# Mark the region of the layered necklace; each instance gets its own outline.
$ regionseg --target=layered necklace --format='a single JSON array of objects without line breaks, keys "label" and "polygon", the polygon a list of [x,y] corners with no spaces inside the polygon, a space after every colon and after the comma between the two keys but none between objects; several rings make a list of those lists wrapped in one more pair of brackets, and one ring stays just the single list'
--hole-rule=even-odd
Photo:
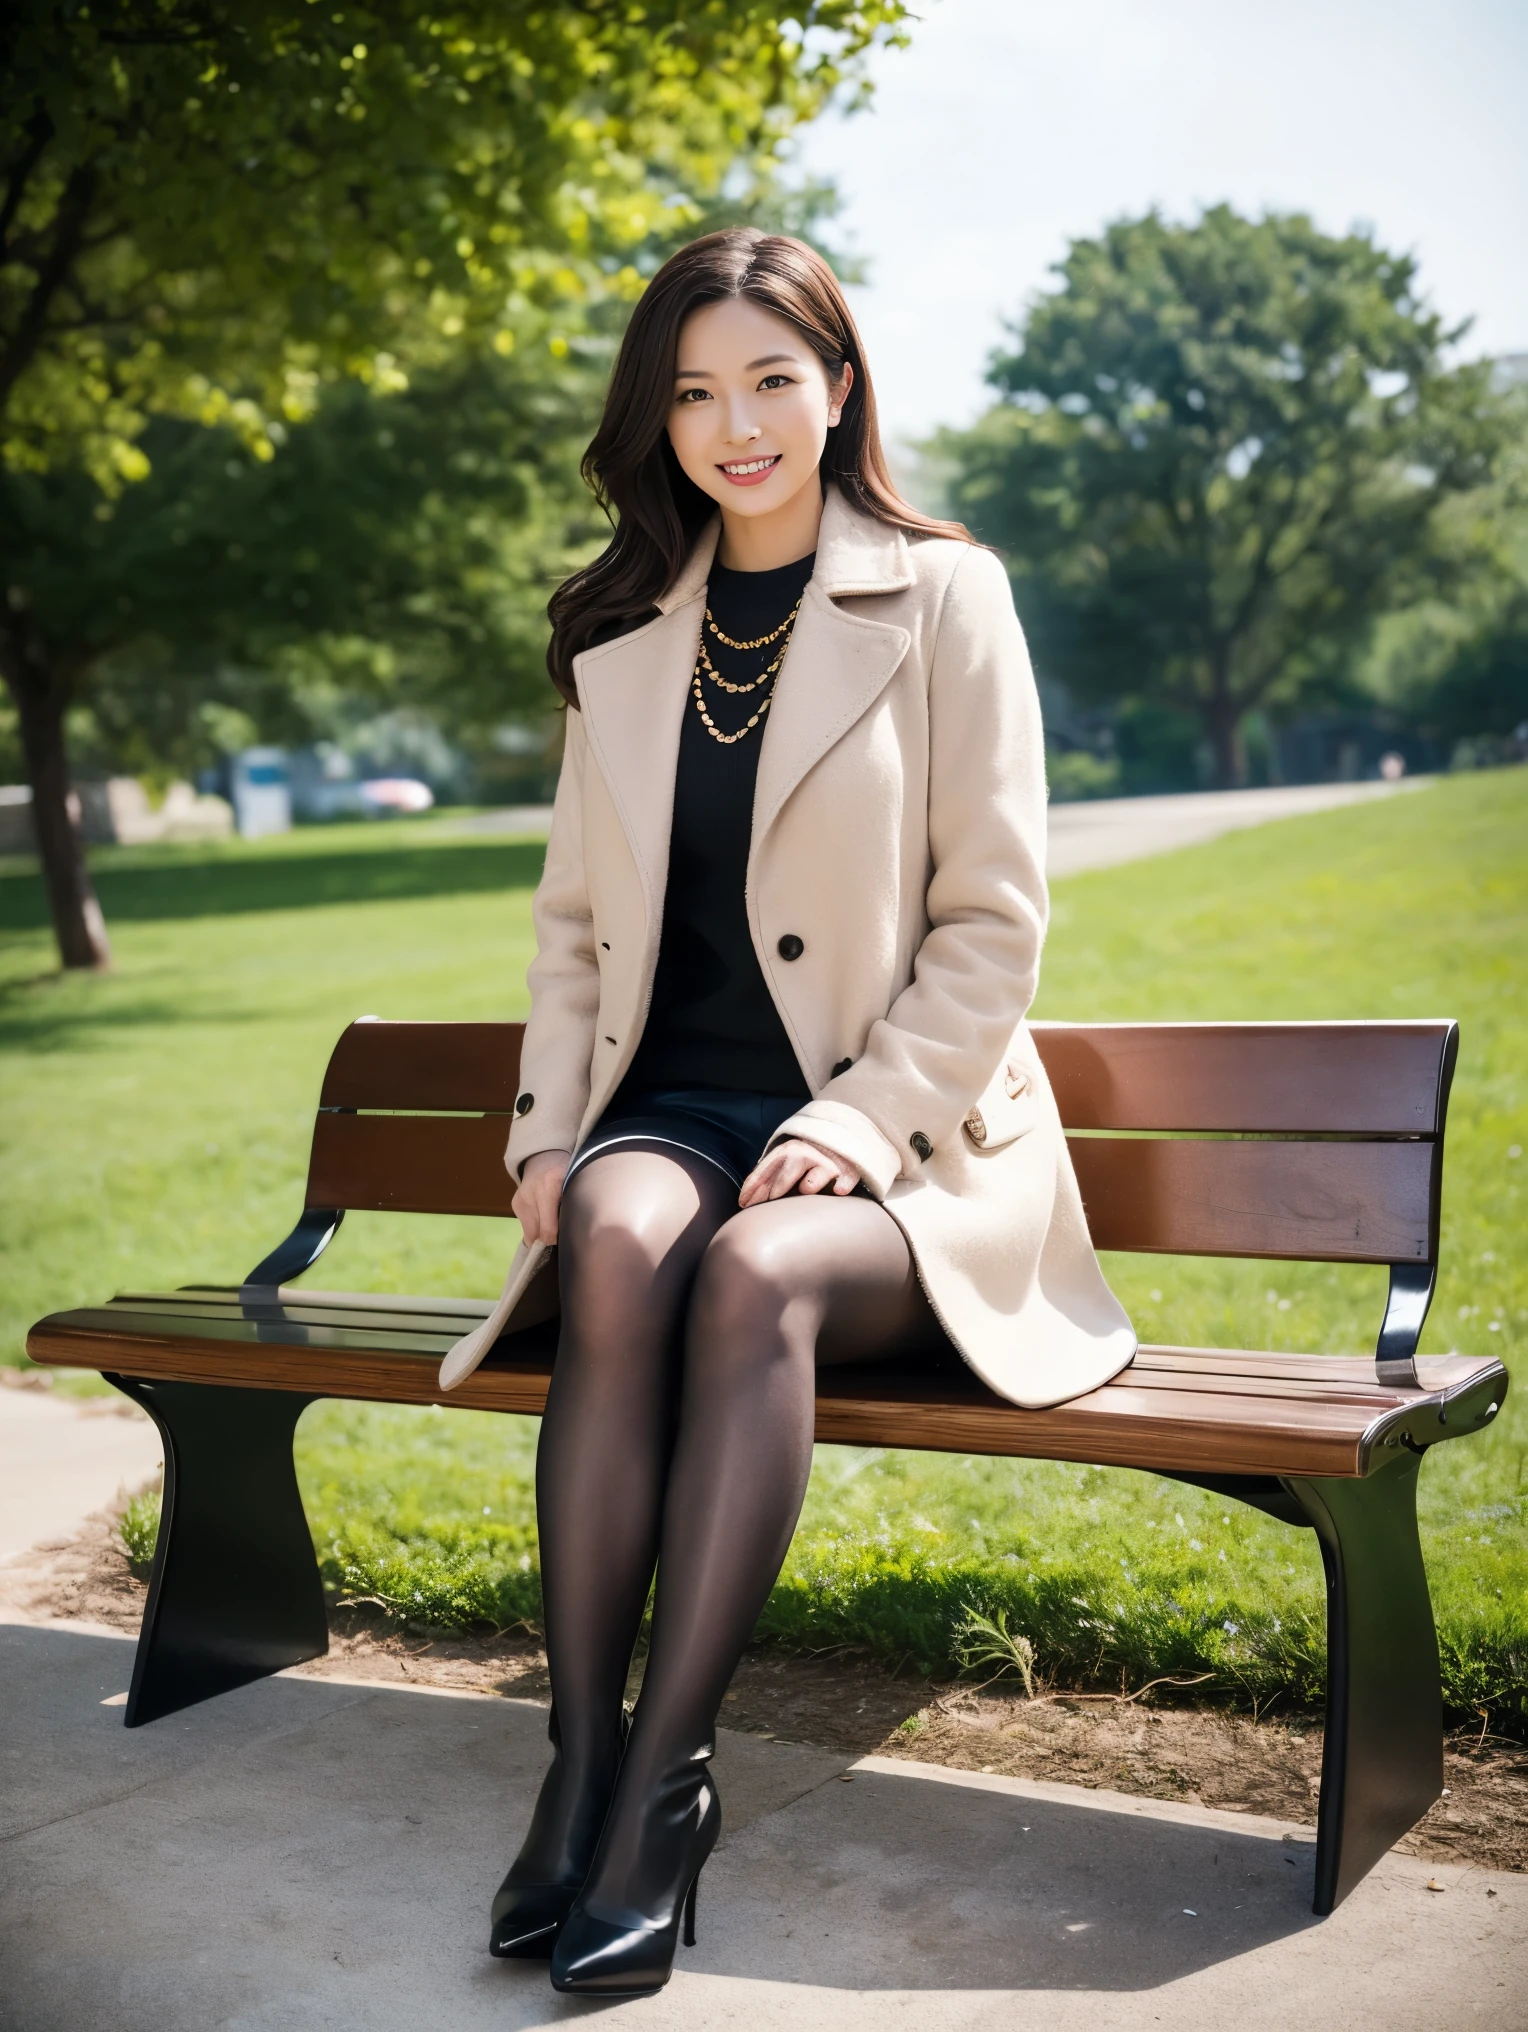
[{"label": "layered necklace", "polygon": [[[783,663],[804,594],[799,596],[785,619],[773,631],[752,640],[732,638],[721,629],[707,605],[691,688],[697,711],[711,738],[726,746],[741,741],[760,723],[770,704],[778,674]],[[728,734],[718,727],[707,705],[703,685],[707,680],[728,695],[745,696],[768,686],[766,694],[741,728]],[[744,682],[727,677],[717,668],[707,644],[707,632],[725,649],[742,654],[754,653],[780,645],[764,669]]]}]

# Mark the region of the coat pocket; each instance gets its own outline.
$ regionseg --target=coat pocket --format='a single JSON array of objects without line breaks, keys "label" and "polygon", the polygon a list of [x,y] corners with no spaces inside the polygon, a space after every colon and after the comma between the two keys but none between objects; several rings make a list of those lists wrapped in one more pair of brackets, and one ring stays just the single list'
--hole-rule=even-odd
[{"label": "coat pocket", "polygon": [[1001,1148],[1031,1131],[1037,1122],[1037,1106],[1033,1078],[1029,1071],[1015,1060],[1007,1060],[964,1120],[963,1127],[967,1140],[976,1148],[985,1152]]}]

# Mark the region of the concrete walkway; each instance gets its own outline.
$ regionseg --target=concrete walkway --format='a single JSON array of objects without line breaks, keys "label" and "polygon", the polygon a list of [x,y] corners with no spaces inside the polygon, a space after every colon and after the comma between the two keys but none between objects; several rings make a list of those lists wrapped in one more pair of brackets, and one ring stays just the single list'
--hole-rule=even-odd
[{"label": "concrete walkway", "polygon": [[[1528,1988],[1528,1878],[1390,1857],[1329,1921],[1312,1919],[1309,1834],[1252,1818],[727,1735],[716,1764],[728,1830],[701,1883],[699,1940],[662,1996],[628,2008],[652,2032],[729,2027],[921,2032],[1032,2027],[1051,2032],[1288,2028],[1334,2032],[1373,2022],[1392,2032],[1521,2027]],[[119,1636],[58,1625],[0,1627],[6,1725],[0,1755],[0,2020],[9,2032],[483,2032],[554,2025],[615,2009],[555,1998],[541,1964],[497,1964],[485,1953],[486,1906],[526,1818],[545,1759],[544,1711],[525,1703],[284,1675],[129,1734],[121,1723],[133,1647]]]},{"label": "concrete walkway", "polygon": [[124,1399],[71,1399],[42,1389],[0,1388],[0,1564],[26,1549],[71,1535],[87,1517],[116,1500],[120,1493],[136,1491],[160,1471],[162,1450],[158,1432],[147,1415]]},{"label": "concrete walkway", "polygon": [[1114,865],[1207,842],[1233,832],[1279,820],[1400,794],[1419,787],[1427,779],[1409,779],[1397,784],[1378,782],[1325,784],[1074,802],[1049,807],[1048,873],[1054,878]]},{"label": "concrete walkway", "polygon": [[[1074,802],[1049,807],[1049,871],[1053,878],[1117,864],[1213,840],[1229,832],[1415,789],[1424,779],[1410,779],[1398,784],[1378,782],[1325,784]],[[545,838],[550,826],[551,806],[523,806],[489,811],[449,824],[451,831]]]}]

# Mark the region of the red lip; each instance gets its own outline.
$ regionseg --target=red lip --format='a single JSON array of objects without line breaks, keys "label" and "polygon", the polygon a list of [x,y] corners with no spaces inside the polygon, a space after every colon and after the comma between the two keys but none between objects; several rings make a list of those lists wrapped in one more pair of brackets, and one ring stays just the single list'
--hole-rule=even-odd
[{"label": "red lip", "polygon": [[784,455],[771,455],[772,463],[761,470],[751,474],[741,475],[728,472],[723,464],[718,464],[716,470],[734,486],[751,486],[767,480],[778,466]]}]

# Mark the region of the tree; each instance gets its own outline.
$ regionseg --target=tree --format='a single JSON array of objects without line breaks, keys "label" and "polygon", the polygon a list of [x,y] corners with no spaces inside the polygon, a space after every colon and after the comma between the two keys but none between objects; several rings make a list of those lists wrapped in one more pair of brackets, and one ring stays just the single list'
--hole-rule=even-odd
[{"label": "tree", "polygon": [[1133,697],[1197,715],[1223,785],[1242,777],[1241,722],[1252,708],[1288,701],[1336,673],[1380,612],[1444,587],[1459,558],[1436,528],[1444,505],[1489,480],[1506,431],[1486,365],[1448,366],[1447,351],[1461,337],[1420,299],[1414,262],[1381,249],[1365,231],[1330,238],[1300,215],[1247,220],[1221,205],[1184,227],[1150,214],[1074,243],[1057,269],[1061,287],[1034,303],[1011,351],[995,356],[989,376],[1004,398],[972,430],[942,439],[955,509],[1007,553],[1042,664],[1085,700]]},{"label": "tree", "polygon": [[140,438],[149,471],[112,500],[78,467],[40,474],[0,474],[0,544],[12,582],[26,590],[25,615],[40,665],[69,670],[105,744],[132,767],[191,769],[215,752],[214,727],[230,708],[267,738],[310,738],[293,665],[314,684],[419,705],[447,704],[456,726],[493,725],[545,688],[543,609],[549,584],[592,529],[592,508],[576,485],[577,453],[586,434],[594,374],[550,360],[536,371],[488,355],[419,374],[408,391],[382,398],[352,382],[326,389],[314,414],[269,461],[256,460],[232,430],[157,417]]},{"label": "tree", "polygon": [[[466,350],[513,355],[528,319],[562,313],[571,324],[591,292],[640,289],[631,250],[823,104],[874,41],[896,36],[902,0],[658,0],[539,4],[526,0],[455,0],[437,10],[378,0],[320,10],[293,0],[107,0],[91,8],[24,0],[0,31],[7,90],[0,112],[0,457],[11,475],[76,474],[112,494],[145,479],[147,420],[158,415],[227,428],[261,461],[312,414],[325,383],[343,376],[386,391]],[[18,712],[43,863],[65,965],[103,964],[108,948],[69,820],[63,726],[81,669],[51,647],[22,586],[9,572],[0,623],[0,666]]]}]

